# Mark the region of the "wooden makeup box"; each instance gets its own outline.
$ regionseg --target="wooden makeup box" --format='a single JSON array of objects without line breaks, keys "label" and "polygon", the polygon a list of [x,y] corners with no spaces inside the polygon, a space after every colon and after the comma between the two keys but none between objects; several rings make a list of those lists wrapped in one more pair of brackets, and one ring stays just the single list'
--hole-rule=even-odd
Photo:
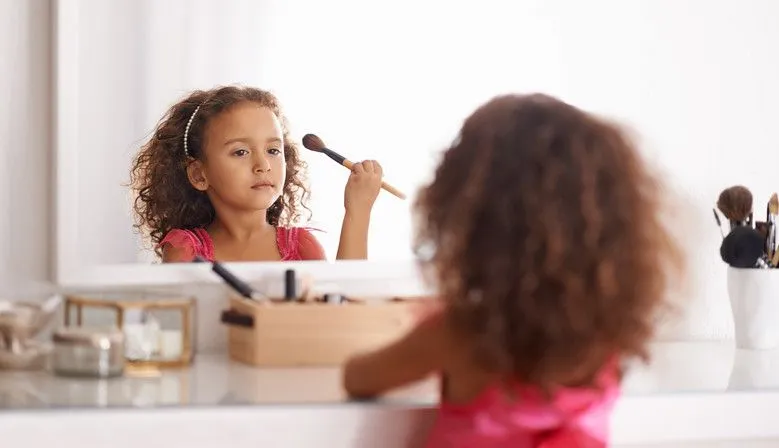
[{"label": "wooden makeup box", "polygon": [[424,300],[415,298],[384,300],[350,301],[337,304],[318,301],[267,301],[259,302],[234,295],[229,297],[229,309],[222,313],[222,322],[228,326],[228,352],[231,359],[250,365],[266,367],[319,367],[340,365],[352,355],[378,348],[401,337],[414,325]]}]

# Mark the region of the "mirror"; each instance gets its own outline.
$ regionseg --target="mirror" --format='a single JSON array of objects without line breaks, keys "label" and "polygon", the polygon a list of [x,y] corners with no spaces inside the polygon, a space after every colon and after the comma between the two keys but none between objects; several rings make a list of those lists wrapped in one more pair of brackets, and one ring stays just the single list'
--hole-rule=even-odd
[{"label": "mirror", "polygon": [[[536,3],[518,7],[516,13],[504,14],[501,3],[451,5],[446,20],[436,20],[438,5],[413,5],[413,15],[400,5],[359,5],[348,2],[311,5],[305,2],[280,1],[211,3],[174,1],[163,4],[146,0],[138,2],[59,4],[56,88],[57,269],[63,279],[78,267],[156,262],[147,241],[134,231],[128,184],[131,161],[169,107],[193,90],[234,83],[270,90],[278,97],[290,123],[293,139],[299,143],[305,133],[319,134],[330,147],[354,161],[376,158],[384,167],[385,179],[409,196],[404,202],[382,190],[372,210],[368,247],[369,260],[411,260],[411,208],[417,188],[429,180],[442,150],[453,140],[463,119],[488,98],[507,91],[544,91],[637,124],[655,124],[656,116],[642,116],[639,105],[618,95],[602,94],[606,84],[564,74],[572,72],[589,73],[574,41],[561,41],[550,20],[571,20],[570,13]],[[324,156],[301,149],[301,157],[309,164],[311,223],[330,260],[335,259],[344,207],[343,198],[348,172]],[[480,13],[492,22],[477,33],[462,33]],[[521,61],[501,55],[510,48],[494,42],[511,43],[510,52],[522,55]],[[324,33],[320,17],[330,17]],[[538,39],[551,43],[549,48],[537,45]],[[403,26],[403,38],[397,36],[397,26]],[[357,22],[346,18],[355,15],[363,18]],[[435,36],[428,34],[434,22]]]},{"label": "mirror", "polygon": [[[58,114],[58,233],[63,254],[75,254],[59,266],[149,263],[156,259],[133,229],[128,183],[130,162],[168,108],[192,90],[237,83],[271,90],[280,100],[303,158],[309,166],[311,223],[330,260],[335,259],[344,207],[344,188],[349,172],[323,155],[305,150],[299,142],[304,133],[320,135],[330,147],[353,161],[376,158],[383,166],[385,179],[409,196],[404,202],[382,190],[372,210],[369,243],[369,260],[410,260],[411,209],[416,189],[430,177],[441,150],[454,138],[462,119],[487,98],[511,87],[520,89],[556,90],[555,82],[541,70],[513,67],[510,60],[483,71],[492,54],[481,51],[485,42],[498,37],[498,30],[476,38],[459,33],[457,26],[473,11],[464,7],[452,10],[451,24],[439,27],[437,39],[424,38],[433,9],[409,16],[400,9],[349,5],[350,13],[364,17],[364,21],[329,27],[327,33],[306,33],[319,27],[318,16],[341,16],[329,6],[314,6],[297,2],[229,2],[230,7],[208,2],[140,2],[121,2],[113,6],[86,2],[77,6],[62,4],[62,20],[72,19],[71,27],[61,21],[57,53],[63,62],[57,74]],[[408,35],[417,37],[397,40],[392,28],[404,21]],[[474,70],[451,70],[461,57],[472,61]],[[534,32],[537,26],[509,32],[518,41]],[[437,47],[440,39],[450,42],[445,48]],[[134,18],[120,24],[119,17]],[[287,39],[290,29],[299,30]],[[535,50],[534,58],[545,58]]]}]

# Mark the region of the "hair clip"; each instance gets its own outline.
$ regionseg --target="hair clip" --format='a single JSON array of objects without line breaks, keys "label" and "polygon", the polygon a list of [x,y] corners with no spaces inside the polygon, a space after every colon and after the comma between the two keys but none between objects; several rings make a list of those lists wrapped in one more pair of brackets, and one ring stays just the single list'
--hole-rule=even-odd
[{"label": "hair clip", "polygon": [[202,105],[202,102],[201,105],[198,105],[192,114],[185,128],[185,131],[183,136],[184,150],[184,154],[188,157],[192,157],[188,149],[188,136],[190,128],[195,117],[197,113]]}]

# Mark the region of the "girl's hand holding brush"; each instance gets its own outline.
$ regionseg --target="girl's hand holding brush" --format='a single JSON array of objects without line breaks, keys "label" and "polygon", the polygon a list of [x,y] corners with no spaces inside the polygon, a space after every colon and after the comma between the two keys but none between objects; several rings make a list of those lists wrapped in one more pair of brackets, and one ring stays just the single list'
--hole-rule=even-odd
[{"label": "girl's hand holding brush", "polygon": [[344,201],[344,205],[347,213],[360,214],[367,214],[369,215],[381,189],[383,171],[381,166],[378,162],[371,160],[354,163],[345,188]]},{"label": "girl's hand holding brush", "polygon": [[353,164],[350,175],[345,188],[344,197],[345,214],[343,220],[337,256],[338,260],[355,259],[368,259],[368,234],[371,212],[382,185],[382,168],[376,161],[366,161]]},{"label": "girl's hand holding brush", "polygon": [[342,166],[351,171],[345,190],[345,195],[344,199],[346,212],[344,216],[337,255],[337,260],[356,259],[367,259],[368,255],[367,242],[371,210],[381,188],[402,200],[406,198],[405,194],[382,179],[383,170],[377,162],[371,161],[353,163],[340,154],[328,148],[321,138],[313,134],[306,134],[302,140],[304,147],[312,151],[323,154]]}]

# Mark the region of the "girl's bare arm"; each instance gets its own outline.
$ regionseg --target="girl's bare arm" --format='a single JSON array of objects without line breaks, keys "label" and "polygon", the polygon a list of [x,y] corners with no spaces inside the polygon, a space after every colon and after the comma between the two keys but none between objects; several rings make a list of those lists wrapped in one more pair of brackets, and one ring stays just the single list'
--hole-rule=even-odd
[{"label": "girl's bare arm", "polygon": [[439,313],[426,319],[401,339],[387,346],[372,352],[352,357],[345,364],[343,374],[343,386],[349,396],[357,398],[371,398],[391,390],[423,379],[429,375],[445,368],[450,353],[448,332],[445,327],[443,316]]}]

